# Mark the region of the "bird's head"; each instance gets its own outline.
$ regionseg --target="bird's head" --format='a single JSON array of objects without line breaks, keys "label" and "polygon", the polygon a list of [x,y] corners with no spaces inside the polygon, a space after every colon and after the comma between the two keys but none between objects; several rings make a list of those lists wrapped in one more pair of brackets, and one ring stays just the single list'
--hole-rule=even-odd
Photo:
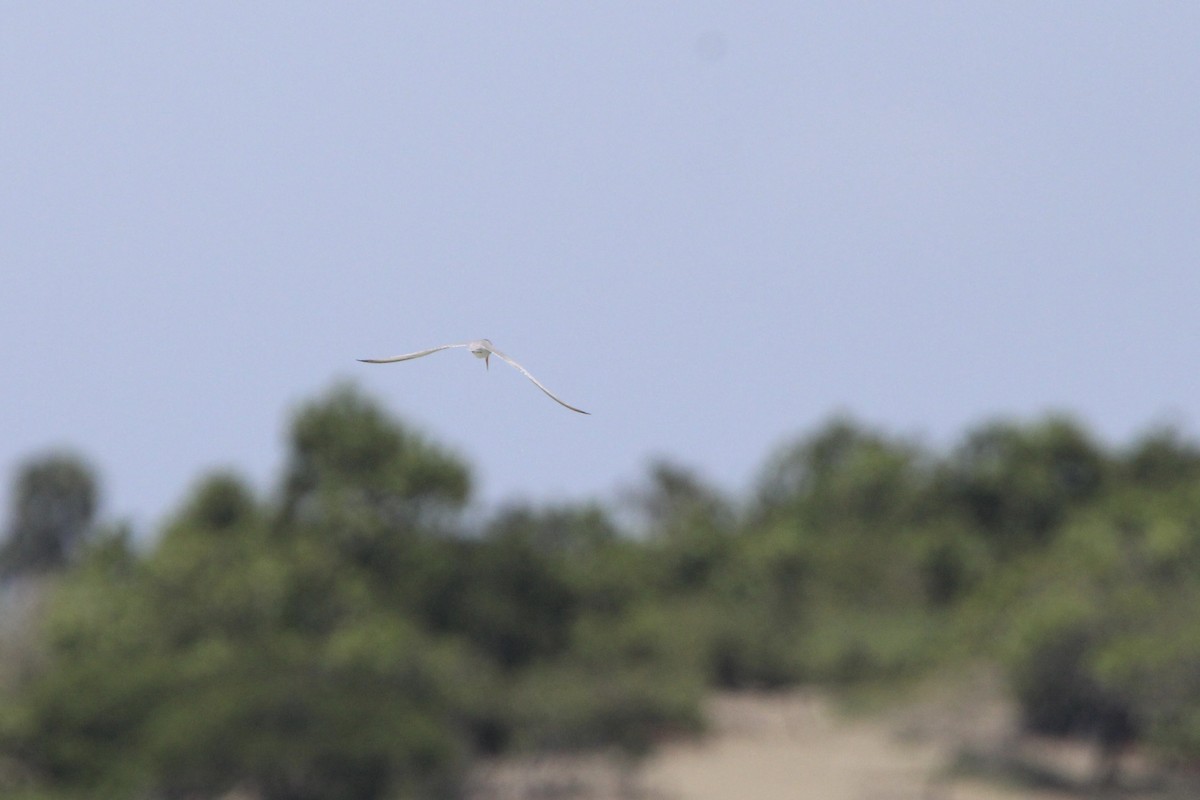
[{"label": "bird's head", "polygon": [[485,367],[490,369],[491,342],[487,339],[472,341],[469,346],[469,350],[474,356],[485,360]]}]

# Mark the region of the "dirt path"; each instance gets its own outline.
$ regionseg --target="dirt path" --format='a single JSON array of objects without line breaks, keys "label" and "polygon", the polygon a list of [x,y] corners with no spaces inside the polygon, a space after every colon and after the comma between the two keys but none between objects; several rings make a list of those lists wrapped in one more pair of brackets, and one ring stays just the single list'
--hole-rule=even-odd
[{"label": "dirt path", "polygon": [[[467,798],[478,800],[754,800],[1079,800],[1092,795],[1086,789],[1094,767],[1093,752],[1085,746],[1016,738],[1012,708],[985,683],[955,688],[942,688],[931,696],[875,714],[856,716],[840,715],[826,692],[716,694],[709,703],[708,717],[713,729],[701,740],[666,742],[642,765],[595,755],[498,761],[477,771]],[[1024,768],[1041,769],[1075,790],[1015,788],[953,770],[955,759],[965,752],[1018,759]],[[1116,793],[1123,800],[1160,800],[1196,797],[1195,787],[1177,792]],[[1152,773],[1134,759],[1127,772],[1128,781],[1145,782]],[[995,773],[1012,775],[1001,766]]]},{"label": "dirt path", "polygon": [[814,798],[825,800],[902,800],[943,797],[935,781],[943,760],[940,748],[931,744],[902,744],[887,736],[877,724],[857,723],[836,717],[825,700],[817,695],[795,694],[779,696],[718,696],[709,711],[715,734],[699,742],[668,745],[644,767],[642,781],[651,796],[684,800],[712,800],[752,796],[760,800]]},{"label": "dirt path", "polygon": [[663,744],[651,759],[636,767],[598,756],[544,758],[494,764],[481,770],[468,797],[508,800],[587,798],[593,800],[723,800],[752,797],[756,800],[1065,800],[1071,794],[1008,789],[982,781],[949,777],[949,767],[960,746],[976,738],[1001,736],[1012,719],[992,708],[956,709],[945,704],[920,706],[920,711],[850,719],[835,712],[827,695],[809,692],[781,694],[726,694],[713,697],[708,711],[712,732],[699,741]]},{"label": "dirt path", "polygon": [[958,745],[1001,735],[1011,719],[992,708],[978,709],[968,718],[958,718],[950,708],[924,709],[925,715],[894,715],[848,718],[835,712],[827,695],[800,692],[783,695],[726,695],[714,697],[709,713],[715,733],[702,741],[667,745],[642,769],[641,782],[649,797],[677,800],[715,800],[751,796],[759,800],[1015,800],[1019,798],[1050,800],[1065,797],[1051,793],[1009,790],[977,781],[950,778],[950,766]]}]

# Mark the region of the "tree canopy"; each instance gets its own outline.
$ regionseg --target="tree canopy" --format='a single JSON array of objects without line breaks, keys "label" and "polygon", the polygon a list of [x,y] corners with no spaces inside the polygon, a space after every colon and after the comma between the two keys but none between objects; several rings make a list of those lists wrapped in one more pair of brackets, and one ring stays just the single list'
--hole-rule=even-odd
[{"label": "tree canopy", "polygon": [[296,410],[279,483],[261,495],[234,472],[202,475],[161,530],[138,544],[119,526],[95,524],[98,488],[94,472],[75,456],[32,459],[18,473],[3,558],[6,574],[55,574],[23,650],[0,649],[11,666],[0,673],[0,791],[28,788],[30,797],[214,797],[238,790],[263,800],[452,797],[468,763],[490,753],[599,747],[641,754],[664,735],[701,726],[700,700],[706,687],[766,687],[813,681],[841,685],[906,679],[958,660],[985,658],[1004,666],[1029,728],[1059,735],[1088,735],[1117,746],[1132,739],[1189,759],[1200,755],[1200,629],[1190,601],[1200,598],[1200,449],[1176,431],[1154,430],[1124,449],[1106,448],[1068,417],[986,422],[942,453],[841,416],[776,450],[746,499],[720,491],[684,465],[655,461],[621,508],[596,503],[508,506],[466,518],[472,480],[467,463],[350,386],[340,386]]},{"label": "tree canopy", "polygon": [[98,483],[92,468],[78,456],[64,453],[54,453],[31,460],[19,468],[12,501],[12,513],[3,547],[0,551],[0,575],[8,576],[26,573],[41,573],[64,568],[90,531],[98,505]]}]

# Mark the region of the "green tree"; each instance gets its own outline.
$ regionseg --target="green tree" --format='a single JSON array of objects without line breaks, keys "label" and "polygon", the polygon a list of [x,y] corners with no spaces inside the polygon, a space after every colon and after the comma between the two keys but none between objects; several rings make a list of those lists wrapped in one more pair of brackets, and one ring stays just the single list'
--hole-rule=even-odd
[{"label": "green tree", "polygon": [[286,522],[334,521],[352,528],[381,527],[391,534],[434,527],[465,504],[471,487],[468,468],[458,459],[387,416],[383,410],[354,387],[343,385],[316,401],[301,408],[292,425],[282,496],[282,519]]},{"label": "green tree", "polygon": [[787,531],[798,541],[816,593],[840,605],[853,606],[866,602],[889,608],[920,596],[916,561],[920,554],[916,532],[936,517],[936,510],[930,504],[930,458],[913,443],[888,437],[845,419],[835,419],[808,437],[781,449],[768,461],[757,492],[756,527],[772,527]]},{"label": "green tree", "polygon": [[386,414],[377,404],[351,386],[341,386],[301,408],[294,418],[275,528],[281,537],[308,539],[321,551],[333,548],[332,558],[371,577],[377,590],[416,603],[424,559],[430,556],[428,538],[455,534],[458,513],[467,501],[470,488],[469,470],[462,461]]},{"label": "green tree", "polygon": [[67,454],[53,454],[30,460],[19,468],[13,494],[13,509],[4,545],[0,552],[0,573],[6,575],[47,572],[65,567],[91,530],[98,502],[98,485],[93,469],[79,457]]},{"label": "green tree", "polygon": [[706,483],[692,469],[661,459],[649,464],[647,485],[627,493],[629,502],[643,520],[650,537],[668,538],[677,533],[685,535],[693,526],[728,529],[733,524],[733,511],[729,502],[720,491]]},{"label": "green tree", "polygon": [[1115,780],[1116,752],[1133,738],[1144,737],[1168,751],[1192,759],[1200,750],[1200,684],[1194,665],[1200,653],[1200,627],[1193,612],[1200,597],[1200,492],[1191,487],[1153,488],[1136,486],[1115,490],[1069,520],[1040,559],[1030,559],[1005,575],[1006,591],[981,598],[999,618],[993,630],[1003,631],[1004,657],[1027,727],[1045,733],[1088,736],[1101,747],[1102,780]]},{"label": "green tree", "polygon": [[847,418],[834,418],[812,435],[780,449],[771,457],[759,481],[758,502],[760,515],[791,518],[801,525],[820,526],[832,523],[852,523],[883,529],[913,518],[922,513],[928,474],[927,456],[915,444],[886,436]]},{"label": "green tree", "polygon": [[1121,478],[1134,484],[1154,488],[1168,488],[1181,485],[1200,485],[1200,446],[1184,437],[1179,430],[1171,427],[1162,427],[1150,431],[1141,437],[1123,453],[1120,462]]},{"label": "green tree", "polygon": [[1047,542],[1071,511],[1083,507],[1105,490],[1111,474],[1111,461],[1081,426],[1066,417],[1052,416],[1026,426],[1008,422],[991,422],[970,432],[948,460],[938,482],[946,503],[961,510],[969,521],[985,534],[998,556],[1007,557]]},{"label": "green tree", "polygon": [[693,470],[661,460],[651,464],[646,485],[628,493],[627,499],[638,522],[638,530],[662,566],[660,573],[666,592],[701,592],[709,586],[732,551],[736,519],[731,504],[717,489],[707,484]]},{"label": "green tree", "polygon": [[565,649],[579,600],[562,569],[563,555],[539,547],[536,529],[508,529],[479,541],[460,543],[454,570],[448,574],[449,581],[436,596],[438,600],[434,620],[438,629],[463,635],[504,670],[511,671],[525,667],[535,660],[553,657]]},{"label": "green tree", "polygon": [[466,499],[466,468],[409,432],[352,389],[341,389],[297,415],[282,510],[262,501],[237,477],[222,472],[201,481],[151,549],[131,562],[111,547],[90,548],[51,598],[39,665],[0,707],[0,738],[6,751],[51,786],[113,796],[215,796],[240,788],[269,800],[325,800],[386,798],[422,791],[452,778],[471,744],[464,735],[490,668],[459,639],[431,634],[410,606],[407,580],[421,572],[426,551],[411,544],[438,540],[427,535]]}]

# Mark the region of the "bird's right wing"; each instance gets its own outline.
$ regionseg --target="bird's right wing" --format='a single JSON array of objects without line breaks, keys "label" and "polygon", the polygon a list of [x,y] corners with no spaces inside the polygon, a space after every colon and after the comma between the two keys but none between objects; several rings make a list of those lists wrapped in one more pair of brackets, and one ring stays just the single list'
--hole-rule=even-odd
[{"label": "bird's right wing", "polygon": [[366,363],[392,363],[410,360],[425,356],[442,350],[461,347],[466,347],[469,343],[464,342],[444,345],[412,353],[387,358],[373,359],[356,359],[361,362]]}]

